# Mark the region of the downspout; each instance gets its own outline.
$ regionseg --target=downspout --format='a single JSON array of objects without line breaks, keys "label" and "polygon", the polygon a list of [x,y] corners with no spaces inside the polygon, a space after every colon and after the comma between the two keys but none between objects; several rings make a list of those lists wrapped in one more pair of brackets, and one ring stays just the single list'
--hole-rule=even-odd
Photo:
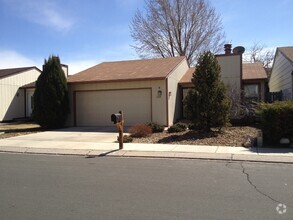
[{"label": "downspout", "polygon": [[169,108],[168,97],[169,99],[168,92],[168,78],[166,78],[166,117],[167,121],[165,122],[167,122],[166,126],[169,127]]}]

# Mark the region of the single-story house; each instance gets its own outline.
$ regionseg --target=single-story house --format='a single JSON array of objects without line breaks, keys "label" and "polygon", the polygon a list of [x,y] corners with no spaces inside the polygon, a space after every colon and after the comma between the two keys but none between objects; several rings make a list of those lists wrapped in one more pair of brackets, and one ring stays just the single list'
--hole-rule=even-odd
[{"label": "single-story house", "polygon": [[242,80],[243,86],[244,96],[248,98],[251,98],[257,101],[265,101],[267,82],[267,77],[268,79],[267,73],[262,63],[258,62],[254,63],[243,63],[243,71]]},{"label": "single-story house", "polygon": [[[0,69],[0,98],[1,102],[0,109],[0,122],[10,121],[15,119],[30,118],[32,113],[33,105],[33,96],[35,89],[35,83],[37,79],[41,73],[41,70],[34,66],[32,67],[28,67],[5,69]],[[63,64],[62,63],[62,68],[67,78],[68,75],[68,66]]]},{"label": "single-story house", "polygon": [[[188,90],[193,86],[191,80],[195,68],[190,68],[188,63],[185,57],[171,57],[166,58],[109,62],[104,62],[74,75],[68,77],[71,112],[69,116],[68,125],[75,126],[111,126],[110,115],[120,110],[124,110],[125,121],[126,125],[132,125],[138,123],[154,122],[162,125],[169,126],[183,117],[183,99]],[[238,53],[231,53],[231,44],[229,48],[225,48],[225,54],[217,55],[218,62],[221,66],[221,76],[224,82],[233,86],[239,90],[242,88],[242,54]]]},{"label": "single-story house", "polygon": [[31,112],[32,108],[32,104],[31,99],[32,93],[26,93],[21,87],[25,85],[34,82],[42,72],[38,68],[33,66],[34,67],[29,67],[6,69],[1,69],[0,72],[0,115],[0,121],[7,121],[12,120],[16,118],[24,118],[29,116]]},{"label": "single-story house", "polygon": [[69,124],[76,126],[111,126],[110,115],[116,113],[120,110],[124,110],[125,122],[126,125],[132,125],[138,123],[155,122],[166,126],[170,125],[180,117],[181,113],[181,105],[180,107],[181,98],[178,83],[183,76],[188,71],[189,66],[185,57],[172,57],[168,58],[137,60],[110,62],[105,62],[76,74],[68,77],[69,91],[72,111],[69,117]]},{"label": "single-story house", "polygon": [[289,47],[278,47],[275,55],[272,70],[271,76],[269,82],[269,88],[270,92],[278,92],[282,91],[283,96],[283,100],[293,100],[293,46]]}]

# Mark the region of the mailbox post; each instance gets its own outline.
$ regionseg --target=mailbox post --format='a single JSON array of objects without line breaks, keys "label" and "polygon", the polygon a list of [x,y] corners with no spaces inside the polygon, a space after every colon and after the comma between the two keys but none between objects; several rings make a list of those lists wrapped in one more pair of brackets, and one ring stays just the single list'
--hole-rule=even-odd
[{"label": "mailbox post", "polygon": [[119,134],[118,140],[119,142],[119,149],[123,149],[123,130],[124,122],[123,113],[122,111],[118,111],[120,112],[116,114],[112,114],[111,117],[111,121],[115,124],[116,124]]}]

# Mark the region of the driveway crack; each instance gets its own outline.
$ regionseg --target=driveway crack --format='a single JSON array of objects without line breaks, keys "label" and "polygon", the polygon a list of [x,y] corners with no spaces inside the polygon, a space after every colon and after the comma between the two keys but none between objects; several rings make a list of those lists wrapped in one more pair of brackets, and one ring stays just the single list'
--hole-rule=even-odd
[{"label": "driveway crack", "polygon": [[243,163],[240,163],[242,169],[242,173],[245,175],[248,182],[255,190],[257,192],[263,196],[267,197],[267,198],[276,203],[281,204],[282,204],[282,202],[277,200],[273,198],[269,195],[263,192],[259,189],[257,187],[251,180],[249,175],[246,171],[243,165]]}]

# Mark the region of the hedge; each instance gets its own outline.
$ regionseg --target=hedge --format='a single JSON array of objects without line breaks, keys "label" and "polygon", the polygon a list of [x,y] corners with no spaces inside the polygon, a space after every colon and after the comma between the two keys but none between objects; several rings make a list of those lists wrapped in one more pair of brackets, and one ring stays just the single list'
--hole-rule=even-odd
[{"label": "hedge", "polygon": [[168,128],[168,133],[175,133],[185,131],[187,130],[187,126],[183,123],[179,122],[175,124]]},{"label": "hedge", "polygon": [[275,102],[271,104],[263,103],[259,106],[258,113],[261,119],[261,127],[263,132],[264,142],[271,144],[279,144],[281,138],[289,138],[292,142],[293,134],[293,101],[281,101],[279,102]]}]

